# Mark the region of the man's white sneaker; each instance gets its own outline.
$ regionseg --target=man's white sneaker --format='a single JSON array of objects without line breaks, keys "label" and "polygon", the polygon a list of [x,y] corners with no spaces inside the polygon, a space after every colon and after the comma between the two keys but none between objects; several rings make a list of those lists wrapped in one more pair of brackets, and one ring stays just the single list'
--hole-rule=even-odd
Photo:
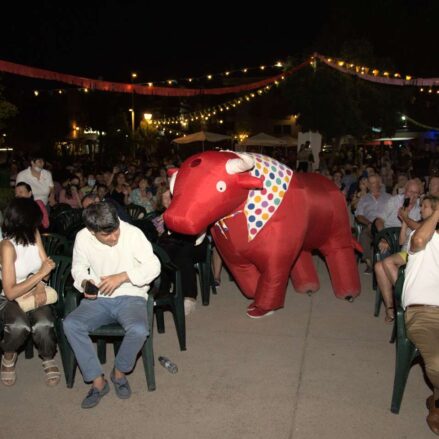
[{"label": "man's white sneaker", "polygon": [[186,297],[184,300],[185,317],[186,316],[187,316],[193,312],[196,308],[196,300],[192,298]]}]

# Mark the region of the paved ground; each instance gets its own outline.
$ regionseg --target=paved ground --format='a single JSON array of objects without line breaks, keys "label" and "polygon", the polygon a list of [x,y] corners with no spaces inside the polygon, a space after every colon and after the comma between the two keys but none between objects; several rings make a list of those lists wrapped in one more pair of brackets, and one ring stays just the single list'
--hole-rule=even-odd
[{"label": "paved ground", "polygon": [[[419,366],[412,367],[399,416],[389,411],[393,382],[395,347],[388,343],[391,328],[373,316],[374,295],[370,288],[370,276],[362,275],[363,293],[353,304],[335,298],[331,289],[326,268],[322,262],[317,262],[323,288],[312,297],[297,294],[289,287],[285,308],[264,319],[256,321],[245,317],[247,301],[225,275],[218,295],[213,297],[209,307],[200,307],[187,321],[188,330],[187,351],[180,353],[172,320],[167,318],[167,333],[155,335],[155,355],[167,355],[179,366],[179,372],[173,376],[156,362],[157,391],[147,393],[143,369],[140,363],[130,377],[133,393],[131,400],[118,400],[113,390],[93,410],[81,410],[80,403],[88,389],[78,373],[74,389],[67,389],[63,382],[56,388],[46,388],[39,359],[26,360],[21,354],[17,365],[18,379],[14,387],[0,389],[1,420],[0,439],[31,438],[36,439],[51,438],[210,439],[297,439],[330,438],[345,439],[382,438],[391,439],[435,437],[426,426],[425,398],[430,394]],[[111,371],[111,352],[105,371]]]}]

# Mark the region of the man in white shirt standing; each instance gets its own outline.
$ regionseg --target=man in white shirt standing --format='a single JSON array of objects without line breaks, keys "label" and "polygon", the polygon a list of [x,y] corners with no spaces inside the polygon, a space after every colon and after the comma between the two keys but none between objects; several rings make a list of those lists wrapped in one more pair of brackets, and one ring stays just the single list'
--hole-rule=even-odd
[{"label": "man in white shirt standing", "polygon": [[38,156],[29,158],[31,159],[30,166],[26,169],[18,173],[16,179],[16,183],[25,182],[31,186],[33,195],[35,201],[40,200],[46,205],[50,202],[51,206],[55,203],[54,194],[54,186],[51,172],[47,170],[43,169],[45,164],[44,159]]},{"label": "man in white shirt standing", "polygon": [[[100,400],[110,389],[88,333],[103,325],[117,322],[125,329],[125,335],[115,360],[115,364],[110,376],[115,388],[117,396],[122,399],[130,398],[131,391],[125,374],[133,369],[137,355],[148,336],[147,305],[147,296],[149,285],[160,273],[160,262],[153,252],[152,247],[140,229],[119,220],[115,207],[107,201],[89,205],[84,211],[83,217],[86,227],[77,234],[73,250],[72,273],[75,288],[84,293],[84,298],[77,309],[67,316],[64,322],[65,334],[73,350],[85,381],[94,383],[81,405],[82,409],[96,406]],[[93,284],[99,291],[97,296],[88,293],[93,289]]]},{"label": "man in white shirt standing", "polygon": [[424,360],[427,375],[433,386],[434,392],[427,400],[429,411],[427,422],[430,428],[435,434],[439,435],[439,297],[439,233],[437,229],[439,220],[439,199],[435,197],[427,197],[430,202],[428,204],[426,198],[422,204],[422,217],[426,218],[419,228],[410,237],[408,248],[409,255],[405,275],[405,279],[402,297],[402,305],[405,310],[405,317],[407,336],[418,348]]}]

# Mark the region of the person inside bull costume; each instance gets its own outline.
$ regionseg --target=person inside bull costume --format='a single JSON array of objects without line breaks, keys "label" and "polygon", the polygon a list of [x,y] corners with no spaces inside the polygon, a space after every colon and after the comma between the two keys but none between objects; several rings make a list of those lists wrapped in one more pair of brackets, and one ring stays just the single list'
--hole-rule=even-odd
[{"label": "person inside bull costume", "polygon": [[362,250],[352,237],[345,200],[342,194],[332,182],[319,174],[307,173],[295,173],[285,165],[269,157],[260,154],[238,153],[230,151],[209,151],[190,156],[180,168],[167,171],[172,175],[170,184],[173,197],[171,204],[164,215],[164,221],[170,230],[189,235],[203,235],[209,226],[216,246],[223,259],[244,295],[252,300],[247,309],[247,315],[252,318],[259,318],[270,314],[284,305],[287,284],[290,277],[298,293],[316,292],[320,286],[318,276],[313,262],[312,251],[317,250],[325,257],[336,297],[350,300],[359,295],[361,289],[354,249]]}]

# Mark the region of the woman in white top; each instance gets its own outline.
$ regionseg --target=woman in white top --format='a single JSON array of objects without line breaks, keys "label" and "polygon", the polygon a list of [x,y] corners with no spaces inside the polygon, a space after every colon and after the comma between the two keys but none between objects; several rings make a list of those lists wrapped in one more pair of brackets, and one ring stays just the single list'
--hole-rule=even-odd
[{"label": "woman in white top", "polygon": [[[15,364],[17,357],[17,351],[23,346],[30,334],[43,362],[43,366],[46,376],[46,384],[50,386],[56,385],[60,379],[60,372],[53,358],[56,352],[56,339],[54,327],[54,317],[51,307],[45,304],[47,299],[43,282],[56,265],[46,254],[38,230],[38,226],[41,220],[41,211],[36,203],[32,199],[26,198],[14,198],[5,210],[2,230],[4,239],[0,244],[0,259],[3,289],[0,298],[0,320],[4,326],[3,336],[0,342],[0,349],[3,353],[1,360],[0,379],[5,386],[12,386],[16,380]],[[32,290],[37,308],[28,312],[24,312],[15,300]]]}]

